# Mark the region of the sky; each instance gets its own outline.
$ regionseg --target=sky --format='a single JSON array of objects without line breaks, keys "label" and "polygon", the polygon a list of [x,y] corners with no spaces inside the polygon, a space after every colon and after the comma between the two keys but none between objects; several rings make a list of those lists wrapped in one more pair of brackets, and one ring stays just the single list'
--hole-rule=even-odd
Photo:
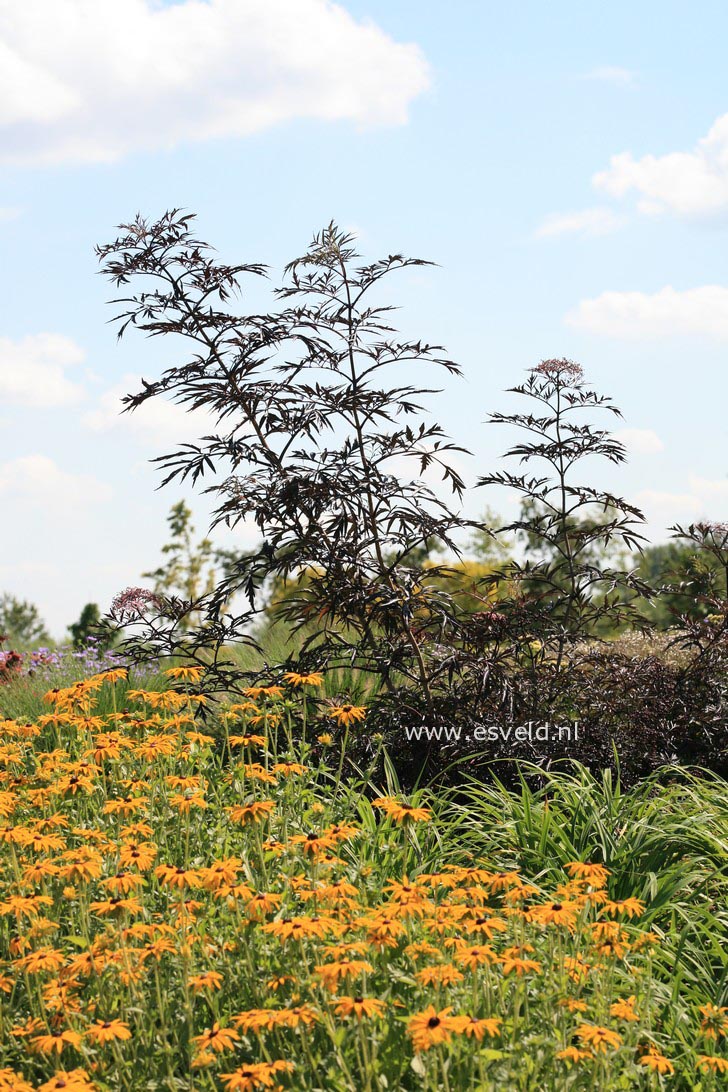
[{"label": "sky", "polygon": [[[495,3],[488,0],[225,0],[0,0],[0,479],[0,589],[35,602],[57,639],[89,600],[106,609],[113,595],[159,563],[167,511],[183,495],[177,486],[161,491],[150,459],[196,432],[179,407],[154,403],[135,415],[120,415],[119,397],[179,358],[178,347],[114,338],[109,298],[92,250],[138,212],[154,218],[175,205],[198,214],[198,231],[226,260],[269,263],[273,287],[283,264],[304,251],[313,234],[332,219],[358,234],[360,251],[370,260],[395,251],[430,259],[438,266],[404,273],[389,286],[404,333],[445,345],[465,371],[436,398],[437,419],[473,455],[460,464],[469,481],[502,467],[506,434],[486,424],[488,413],[515,407],[509,389],[543,358],[568,357],[581,363],[591,384],[612,397],[625,416],[615,426],[630,459],[598,480],[645,510],[650,541],[665,541],[671,523],[728,516],[728,265],[728,79],[725,68],[728,7],[718,0],[694,7],[672,0]],[[509,514],[510,497],[480,490],[469,503]],[[200,535],[206,531],[211,499],[187,495]],[[245,544],[246,531],[220,545]]]}]

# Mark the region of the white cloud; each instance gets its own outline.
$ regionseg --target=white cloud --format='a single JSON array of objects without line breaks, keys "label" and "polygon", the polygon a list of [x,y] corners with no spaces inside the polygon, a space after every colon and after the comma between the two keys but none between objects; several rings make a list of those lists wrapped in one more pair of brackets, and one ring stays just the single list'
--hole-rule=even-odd
[{"label": "white cloud", "polygon": [[608,207],[599,206],[574,212],[561,214],[557,213],[547,216],[535,233],[537,238],[555,237],[567,234],[577,234],[588,237],[600,236],[612,233],[624,224],[624,217],[620,216]]},{"label": "white cloud", "polygon": [[707,135],[699,141],[693,150],[673,152],[661,156],[647,155],[636,159],[629,151],[611,157],[609,168],[593,176],[593,183],[596,188],[617,197],[623,197],[632,192],[637,193],[639,210],[650,215],[667,211],[688,216],[707,215],[728,207],[728,113],[718,118]]},{"label": "white cloud", "polygon": [[676,523],[686,524],[702,519],[724,519],[728,501],[728,478],[720,480],[707,479],[695,474],[689,474],[687,480],[687,491],[678,493],[664,492],[648,489],[636,494],[635,503],[644,510],[649,523],[664,529]]},{"label": "white cloud", "polygon": [[16,206],[4,206],[0,208],[0,223],[6,223],[18,219],[21,214],[21,209]]},{"label": "white cloud", "polygon": [[139,390],[142,384],[137,376],[126,374],[118,384],[104,392],[99,398],[96,407],[85,414],[82,419],[84,424],[93,431],[104,432],[114,429],[124,431],[145,445],[158,449],[169,447],[181,442],[194,442],[203,436],[220,431],[216,425],[214,417],[203,410],[187,410],[182,406],[158,397],[150,399],[131,412],[123,412],[122,399],[127,393]]},{"label": "white cloud", "polygon": [[83,387],[69,379],[65,373],[68,368],[81,364],[85,358],[85,353],[73,340],[62,335],[50,333],[40,333],[16,341],[0,336],[0,400],[36,408],[67,405],[79,401],[84,394]]},{"label": "white cloud", "polygon": [[72,511],[76,505],[86,509],[89,504],[101,503],[110,499],[112,491],[109,485],[88,474],[72,474],[62,469],[50,458],[41,454],[33,454],[16,458],[0,464],[0,495],[5,509],[9,500],[20,501],[23,506],[34,510]]},{"label": "white cloud", "polygon": [[728,478],[720,479],[707,479],[697,475],[690,475],[689,484],[694,493],[699,497],[706,508],[708,515],[714,518],[725,518],[728,507]]},{"label": "white cloud", "polygon": [[628,86],[634,84],[635,77],[633,72],[623,67],[606,65],[597,67],[584,75],[585,79],[614,84],[620,86]]},{"label": "white cloud", "polygon": [[702,501],[691,493],[672,493],[647,489],[636,494],[635,503],[645,514],[648,524],[657,528],[665,529],[677,522],[690,522],[700,517],[703,512]]},{"label": "white cloud", "polygon": [[716,285],[708,285],[682,291],[667,286],[654,293],[608,291],[595,298],[581,301],[565,318],[567,325],[596,334],[628,339],[653,338],[681,335],[706,335],[719,339],[728,339],[728,288]]},{"label": "white cloud", "polygon": [[409,103],[429,85],[428,65],[417,45],[397,43],[370,21],[358,21],[332,0],[187,0],[163,6],[154,0],[25,0],[0,5],[0,158],[11,163],[97,162],[114,160],[134,150],[165,148],[210,138],[241,137],[291,119],[347,120],[362,125],[399,124],[406,122]]},{"label": "white cloud", "polygon": [[625,428],[614,433],[615,438],[622,442],[630,454],[655,454],[664,450],[664,444],[655,431],[648,429]]}]

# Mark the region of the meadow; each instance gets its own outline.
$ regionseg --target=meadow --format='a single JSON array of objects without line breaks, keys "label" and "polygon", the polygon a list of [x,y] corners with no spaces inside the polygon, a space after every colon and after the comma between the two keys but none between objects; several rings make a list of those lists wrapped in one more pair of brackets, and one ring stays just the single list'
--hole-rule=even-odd
[{"label": "meadow", "polygon": [[[601,425],[619,410],[570,359],[542,360],[511,390],[523,412],[490,414],[516,438],[505,454],[517,470],[487,473],[474,487],[504,487],[519,500],[515,519],[471,518],[457,461],[467,453],[422,411],[424,372],[457,377],[459,369],[440,346],[398,338],[381,291],[388,275],[428,263],[396,254],[362,266],[351,237],[330,223],[284,271],[270,314],[237,314],[242,282],[266,273],[260,265],[226,265],[193,232],[194,216],[173,209],[153,223],[139,216],[97,254],[117,296],[114,323],[180,348],[179,360],[122,402],[131,411],[156,397],[208,413],[217,431],[156,457],[166,484],[203,489],[215,502],[209,534],[252,525],[259,537],[250,550],[195,541],[185,500],[173,506],[160,566],[142,575],[153,585],[119,590],[106,612],[89,602],[70,631],[76,651],[41,650],[15,640],[0,656],[0,1092],[176,1092],[386,1092],[717,1089],[728,1084],[728,810],[725,729],[728,704],[728,523],[708,520],[671,528],[674,542],[649,548],[642,511],[616,493],[595,487],[594,459],[618,468],[626,446]],[[519,725],[581,725],[579,737],[516,745]],[[41,640],[38,611],[6,594],[0,616]],[[485,749],[473,733],[482,724],[504,730]]]},{"label": "meadow", "polygon": [[597,778],[580,767],[523,779],[519,789],[462,778],[455,789],[401,791],[394,767],[378,743],[368,769],[350,760],[352,742],[367,731],[366,707],[322,697],[322,675],[289,672],[211,709],[201,689],[201,668],[181,665],[145,678],[116,667],[40,695],[40,682],[15,682],[3,690],[0,879],[0,1090],[161,1090],[426,1090],[683,1088],[723,1088],[728,1074],[728,978],[726,961],[728,816],[723,782],[705,773],[664,769],[626,792],[607,770]]}]

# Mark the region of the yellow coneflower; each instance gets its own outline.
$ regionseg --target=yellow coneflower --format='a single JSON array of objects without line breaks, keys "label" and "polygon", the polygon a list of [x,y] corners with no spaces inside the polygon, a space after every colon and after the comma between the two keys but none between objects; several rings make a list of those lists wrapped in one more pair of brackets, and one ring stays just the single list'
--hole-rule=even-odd
[{"label": "yellow coneflower", "polygon": [[[96,1092],[97,1087],[91,1080],[85,1071],[81,1069],[75,1069],[71,1071],[57,1071],[53,1077],[38,1087],[38,1092]],[[19,1088],[18,1092],[23,1092]]]},{"label": "yellow coneflower", "polygon": [[292,687],[297,688],[309,686],[316,687],[323,685],[324,679],[323,674],[316,672],[311,672],[307,674],[301,674],[294,672],[287,672],[282,676]]},{"label": "yellow coneflower", "polygon": [[471,970],[475,970],[480,966],[484,964],[489,965],[493,965],[499,961],[499,957],[491,946],[487,945],[469,945],[461,941],[455,949],[453,957],[458,964],[466,967]]},{"label": "yellow coneflower", "polygon": [[255,918],[261,918],[276,911],[280,906],[282,901],[282,897],[279,893],[265,892],[256,892],[249,900],[246,905],[246,910],[250,917]]},{"label": "yellow coneflower", "polygon": [[106,879],[102,880],[100,885],[109,889],[115,894],[126,894],[144,885],[145,881],[143,877],[137,874],[126,871],[119,871],[113,876]]},{"label": "yellow coneflower", "polygon": [[602,904],[602,911],[607,914],[614,917],[624,915],[631,919],[642,915],[645,907],[643,902],[636,898],[631,897],[621,900],[604,900]]},{"label": "yellow coneflower", "polygon": [[89,905],[89,909],[100,916],[124,913],[138,914],[143,912],[143,908],[139,900],[133,897],[113,896],[105,900],[92,901]]},{"label": "yellow coneflower", "polygon": [[577,1064],[583,1061],[594,1061],[594,1055],[590,1050],[578,1048],[574,1046],[570,1046],[556,1053],[556,1057],[568,1064]]},{"label": "yellow coneflower", "polygon": [[728,1073],[728,1059],[718,1056],[699,1054],[696,1062],[697,1068],[704,1072],[710,1072],[718,1074],[724,1074]]},{"label": "yellow coneflower", "polygon": [[488,1018],[480,1018],[473,1016],[462,1016],[462,1032],[468,1038],[474,1038],[477,1042],[481,1042],[486,1035],[492,1038],[498,1036],[503,1022],[501,1018],[496,1017]]},{"label": "yellow coneflower", "polygon": [[160,881],[165,886],[181,889],[186,886],[193,887],[199,887],[202,883],[202,878],[198,870],[194,869],[186,869],[180,866],[160,865],[155,870],[155,875]]},{"label": "yellow coneflower", "polygon": [[504,976],[514,972],[518,978],[530,972],[541,973],[541,963],[527,957],[534,951],[532,945],[524,944],[523,945],[510,947],[505,950],[501,958],[502,969]]},{"label": "yellow coneflower", "polygon": [[262,925],[262,931],[273,935],[280,940],[285,941],[292,939],[296,940],[311,937],[324,938],[329,932],[338,931],[341,927],[332,918],[310,917],[303,916],[291,918],[284,918]]},{"label": "yellow coneflower", "polygon": [[219,990],[222,986],[224,979],[222,974],[213,970],[209,970],[199,974],[190,976],[188,982],[191,989],[195,992],[206,990],[213,991]]},{"label": "yellow coneflower", "polygon": [[662,1075],[669,1075],[674,1073],[674,1066],[671,1061],[654,1047],[650,1047],[650,1049],[638,1059],[638,1064]]},{"label": "yellow coneflower", "polygon": [[228,742],[231,747],[240,747],[247,748],[253,746],[264,746],[266,742],[263,736],[256,734],[246,734],[242,735],[232,735],[228,737]]},{"label": "yellow coneflower", "polygon": [[61,968],[65,962],[64,952],[51,948],[40,948],[17,960],[15,965],[30,974],[53,973]]},{"label": "yellow coneflower", "polygon": [[301,846],[305,855],[314,856],[327,852],[333,848],[336,844],[335,840],[331,835],[324,831],[319,833],[311,832],[305,835],[294,835],[289,838],[289,845]]},{"label": "yellow coneflower", "polygon": [[6,1067],[0,1068],[0,1092],[34,1092],[33,1086],[26,1081],[20,1073]]},{"label": "yellow coneflower", "polygon": [[246,1063],[231,1073],[218,1075],[225,1086],[226,1092],[251,1092],[263,1088],[280,1088],[276,1080],[278,1074],[294,1071],[294,1064],[280,1059],[269,1063]]},{"label": "yellow coneflower", "polygon": [[276,784],[277,779],[260,763],[247,763],[242,766],[243,773],[247,778],[269,784]]},{"label": "yellow coneflower", "polygon": [[341,705],[335,705],[330,708],[327,713],[328,717],[335,720],[342,726],[347,727],[353,723],[359,722],[364,720],[366,715],[366,707],[358,706],[346,703]]},{"label": "yellow coneflower", "polygon": [[610,871],[603,865],[576,861],[565,864],[565,869],[570,876],[580,878],[593,885],[602,887],[606,884]]},{"label": "yellow coneflower", "polygon": [[345,958],[334,962],[316,965],[315,971],[327,988],[333,992],[336,988],[340,980],[356,976],[373,971],[373,966],[366,960],[354,960]]},{"label": "yellow coneflower", "polygon": [[274,773],[279,773],[286,778],[294,775],[301,775],[307,772],[307,767],[299,763],[288,761],[275,763],[272,768]]},{"label": "yellow coneflower", "polygon": [[595,1053],[606,1053],[609,1047],[616,1049],[621,1045],[621,1036],[613,1030],[597,1025],[583,1023],[575,1029],[575,1036]]},{"label": "yellow coneflower", "polygon": [[462,923],[464,930],[469,933],[476,933],[491,939],[496,933],[507,931],[507,922],[501,918],[492,915],[487,913],[479,913],[473,917],[464,917]]},{"label": "yellow coneflower", "polygon": [[716,1040],[720,1037],[728,1036],[728,1008],[724,1006],[718,1007],[709,1003],[699,1008],[702,1018],[700,1027],[704,1038]]},{"label": "yellow coneflower", "polygon": [[90,1041],[99,1045],[118,1040],[123,1041],[131,1039],[132,1036],[127,1024],[117,1019],[107,1021],[97,1021],[88,1027],[86,1031],[86,1036]]},{"label": "yellow coneflower", "polygon": [[552,925],[563,926],[571,930],[575,927],[578,908],[571,903],[554,902],[533,907],[525,913],[528,921],[534,922],[545,925]]},{"label": "yellow coneflower", "polygon": [[134,867],[141,871],[146,871],[152,866],[157,854],[156,846],[151,843],[135,843],[133,842],[122,845],[119,850],[119,858],[121,864],[129,867]]},{"label": "yellow coneflower", "polygon": [[432,1004],[421,1013],[415,1015],[408,1021],[407,1030],[412,1040],[414,1048],[417,1052],[425,1051],[436,1045],[449,1041],[453,1033],[459,1033],[464,1031],[464,1023],[468,1018],[452,1016],[452,1006],[448,1006],[438,1012]]},{"label": "yellow coneflower", "polygon": [[202,1034],[192,1037],[192,1042],[199,1044],[200,1050],[210,1050],[217,1053],[233,1048],[235,1043],[239,1038],[238,1034],[233,1028],[222,1028],[218,1022],[214,1022],[211,1028],[205,1030]]},{"label": "yellow coneflower", "polygon": [[428,822],[431,818],[431,811],[427,808],[402,803],[391,797],[381,797],[372,801],[372,806],[384,811],[387,816],[397,822]]},{"label": "yellow coneflower", "polygon": [[259,823],[275,809],[275,802],[268,800],[266,801],[254,801],[246,805],[238,805],[230,807],[226,809],[232,821],[240,823],[244,825],[252,823]]},{"label": "yellow coneflower", "polygon": [[635,1013],[634,1008],[636,996],[632,995],[625,999],[620,999],[610,1005],[610,1015],[615,1018],[624,1020],[628,1022],[635,1022],[639,1020],[639,1016]]},{"label": "yellow coneflower", "polygon": [[164,674],[171,678],[186,681],[199,681],[203,674],[203,668],[198,666],[180,666],[166,669]]},{"label": "yellow coneflower", "polygon": [[55,1053],[60,1055],[67,1046],[77,1050],[81,1045],[83,1037],[77,1032],[70,1029],[58,1030],[45,1033],[32,1037],[30,1041],[31,1049],[37,1053],[50,1054]]},{"label": "yellow coneflower", "polygon": [[270,990],[278,991],[288,984],[296,981],[294,976],[290,975],[280,975],[271,979],[266,982],[266,988]]},{"label": "yellow coneflower", "polygon": [[269,686],[253,686],[245,688],[242,691],[245,696],[256,699],[260,697],[267,697],[278,698],[283,695],[283,688],[275,685]]},{"label": "yellow coneflower", "polygon": [[334,1010],[338,1016],[345,1017],[354,1016],[357,1020],[382,1016],[385,1010],[385,1004],[380,1000],[361,996],[351,997],[343,996],[334,1003]]},{"label": "yellow coneflower", "polygon": [[415,973],[414,977],[421,985],[426,986],[438,985],[439,986],[447,986],[464,980],[464,976],[458,968],[451,964],[447,963],[443,964],[439,964],[423,968]]}]

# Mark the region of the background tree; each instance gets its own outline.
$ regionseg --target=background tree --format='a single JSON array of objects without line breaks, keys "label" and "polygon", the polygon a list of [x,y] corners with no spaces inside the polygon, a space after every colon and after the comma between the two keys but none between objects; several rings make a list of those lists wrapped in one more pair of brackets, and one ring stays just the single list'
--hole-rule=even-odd
[{"label": "background tree", "polygon": [[87,603],[83,608],[77,621],[67,627],[71,636],[73,648],[80,649],[86,647],[91,637],[96,637],[98,633],[98,627],[101,620],[101,613],[97,603]]},{"label": "background tree", "polygon": [[[167,519],[171,540],[162,547],[163,563],[154,570],[142,573],[143,577],[154,581],[153,591],[157,596],[189,602],[196,601],[212,592],[216,585],[215,551],[211,540],[205,537],[196,542],[192,512],[183,499],[173,505]],[[199,612],[185,613],[180,622],[180,629],[187,629],[199,622]]]},{"label": "background tree", "polygon": [[0,597],[0,634],[5,636],[10,646],[25,647],[44,642],[50,641],[49,633],[37,607],[28,601],[22,600],[8,593],[3,593]]},{"label": "background tree", "polygon": [[706,617],[711,611],[710,599],[719,570],[718,563],[692,545],[679,540],[646,547],[639,562],[638,571],[641,578],[658,592],[649,605],[645,607],[645,614],[658,629],[665,629],[679,625],[681,619],[686,617],[695,621]]}]

